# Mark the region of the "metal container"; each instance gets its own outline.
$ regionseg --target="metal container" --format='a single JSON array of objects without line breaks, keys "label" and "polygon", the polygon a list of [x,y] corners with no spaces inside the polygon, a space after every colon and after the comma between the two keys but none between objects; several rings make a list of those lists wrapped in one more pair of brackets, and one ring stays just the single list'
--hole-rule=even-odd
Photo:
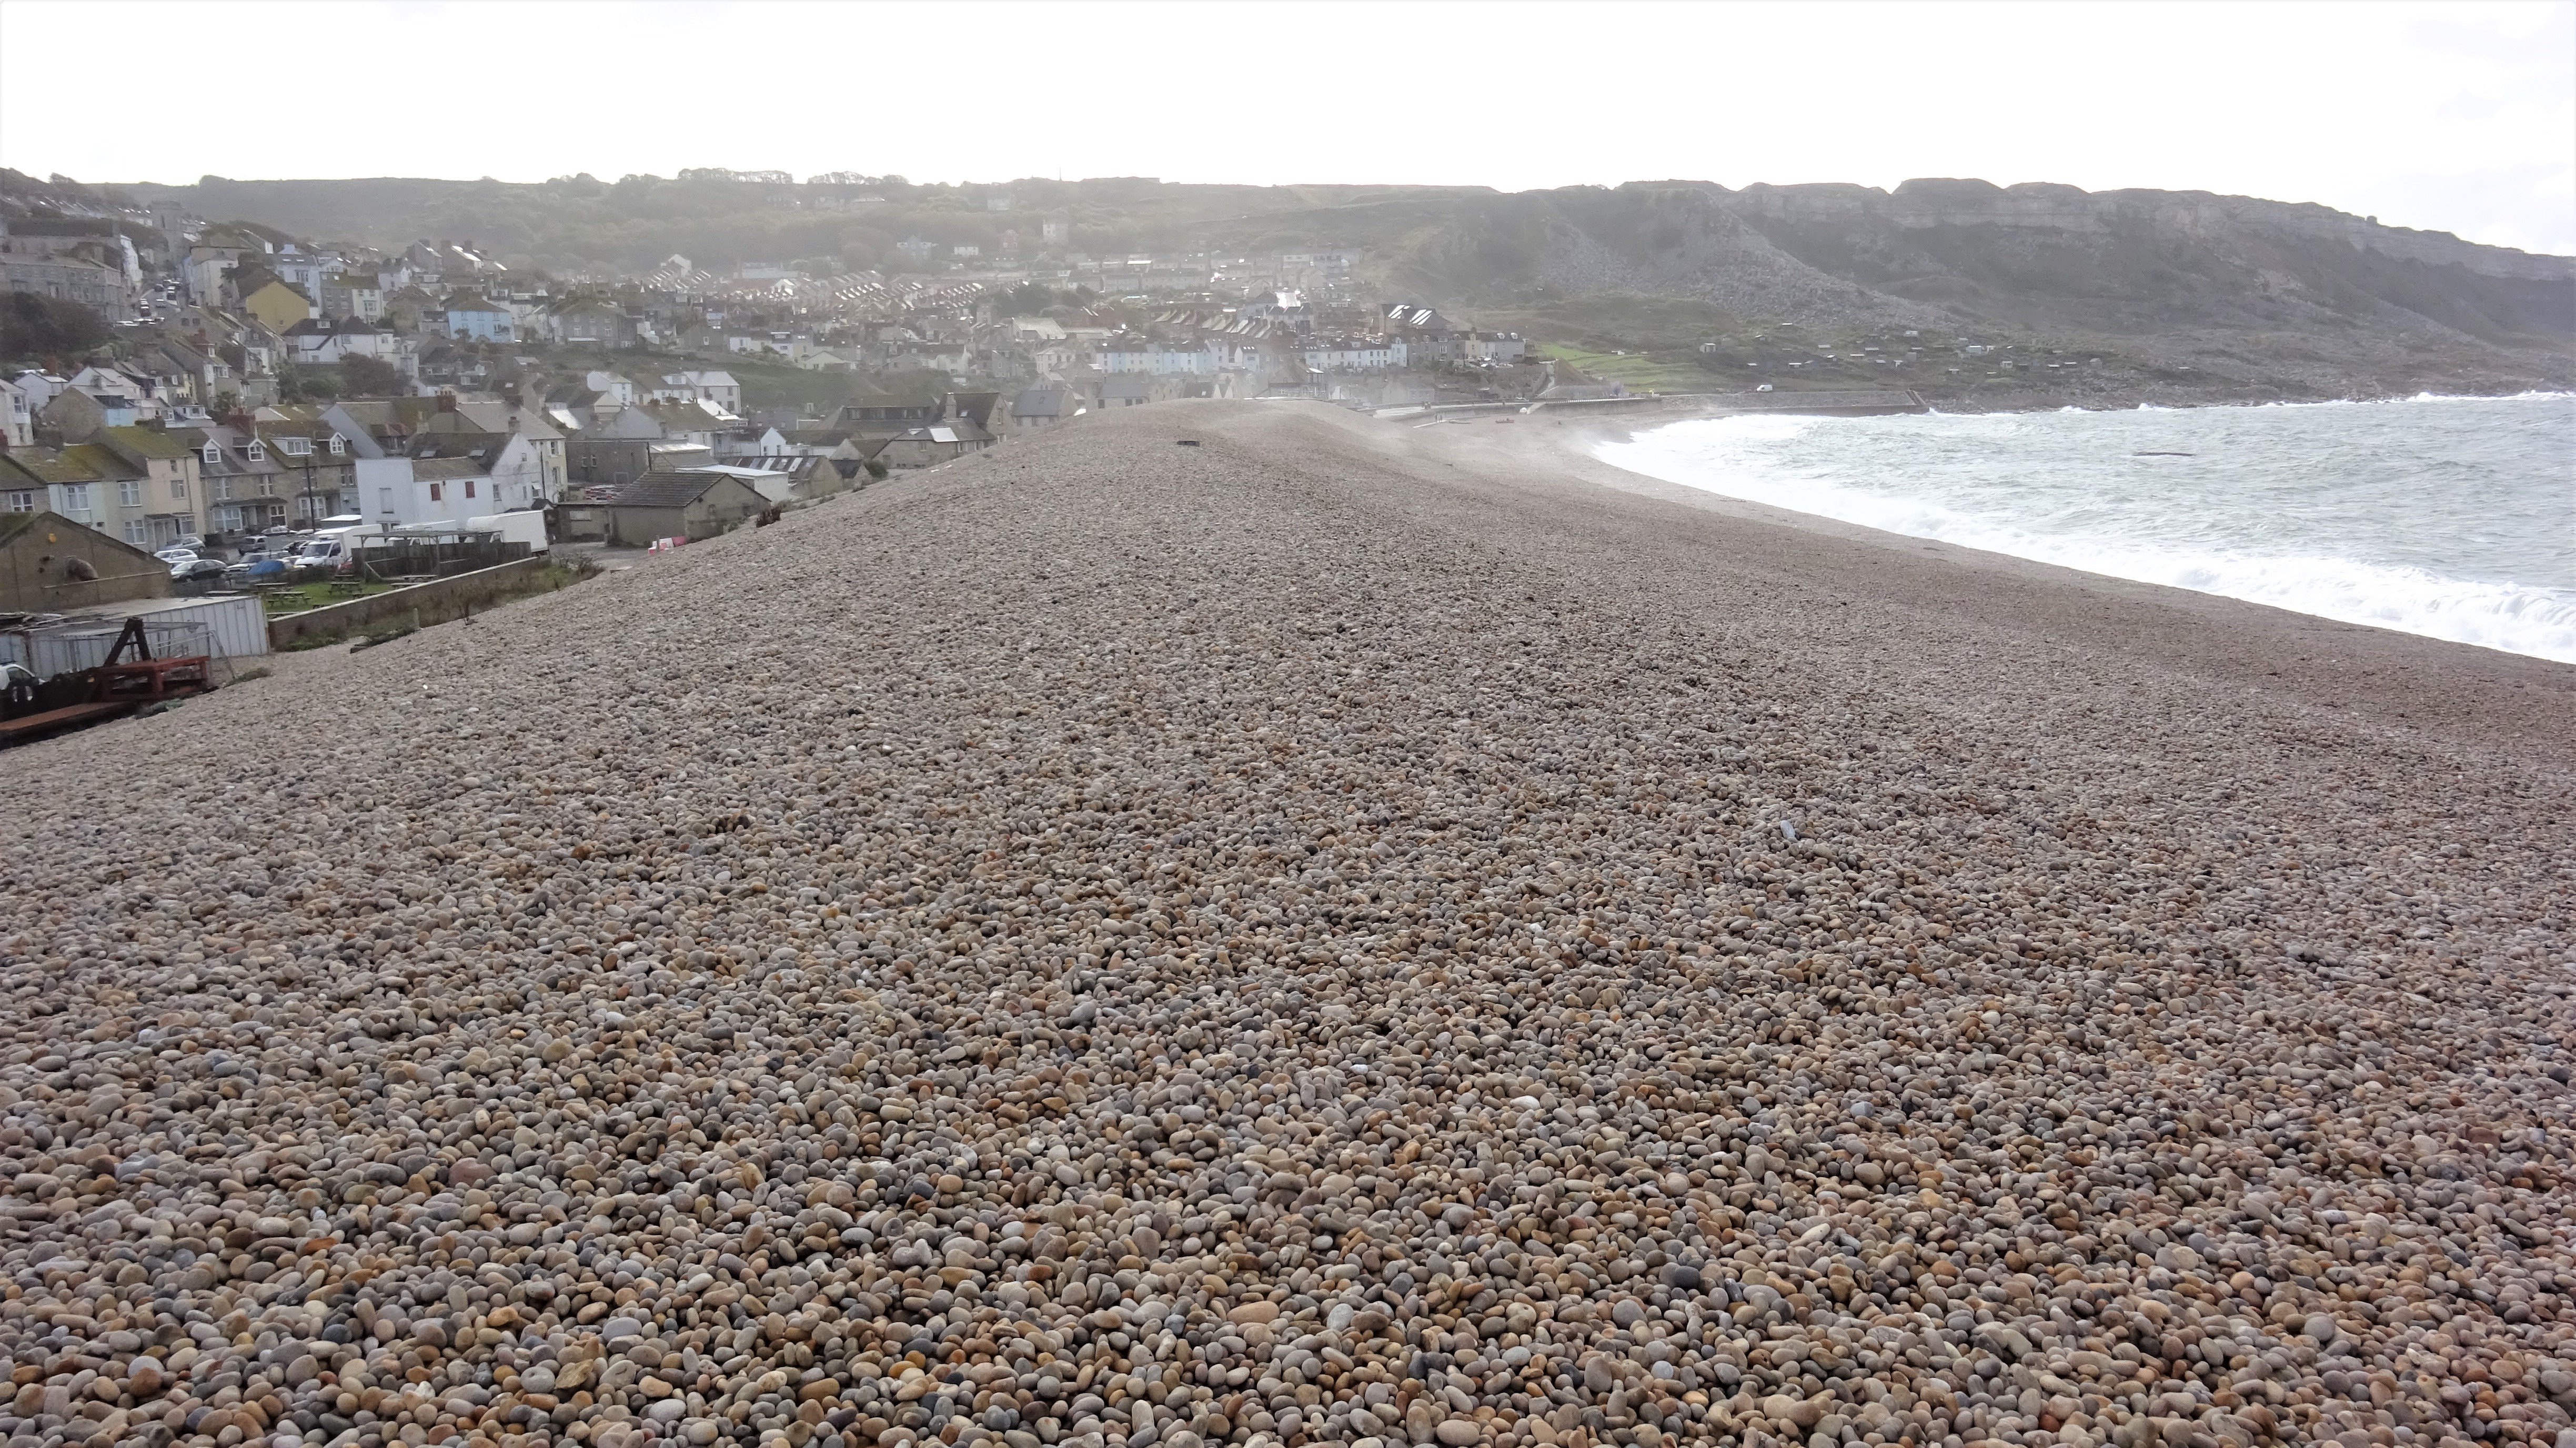
[{"label": "metal container", "polygon": [[259,599],[249,595],[222,595],[203,598],[140,600],[69,615],[54,623],[0,631],[0,658],[18,662],[42,678],[102,665],[128,618],[141,617],[146,640],[157,658],[204,654],[220,659],[264,655],[269,653],[265,612]]}]

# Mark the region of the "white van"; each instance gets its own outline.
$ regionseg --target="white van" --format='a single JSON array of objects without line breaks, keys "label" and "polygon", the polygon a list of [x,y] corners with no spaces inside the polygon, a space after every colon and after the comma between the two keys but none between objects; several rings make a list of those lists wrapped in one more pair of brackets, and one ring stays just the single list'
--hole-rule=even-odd
[{"label": "white van", "polygon": [[[355,552],[369,540],[381,538],[383,530],[375,525],[358,522],[348,526],[323,529],[296,546],[286,560],[292,573],[336,572],[347,572],[354,566]],[[340,521],[330,518],[326,523]]]},{"label": "white van", "polygon": [[468,518],[462,526],[465,532],[496,532],[503,543],[527,543],[533,555],[549,551],[544,512],[534,510],[522,510]]}]

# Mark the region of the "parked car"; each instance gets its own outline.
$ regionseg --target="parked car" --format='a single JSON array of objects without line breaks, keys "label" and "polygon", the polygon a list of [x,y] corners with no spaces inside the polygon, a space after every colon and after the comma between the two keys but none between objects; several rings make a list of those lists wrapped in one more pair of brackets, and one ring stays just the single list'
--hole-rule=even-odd
[{"label": "parked car", "polygon": [[227,580],[237,582],[265,580],[283,580],[288,565],[281,559],[261,557],[235,564],[224,570]]},{"label": "parked car", "polygon": [[176,581],[189,581],[224,577],[228,571],[228,566],[219,560],[193,557],[173,564],[170,576]]}]

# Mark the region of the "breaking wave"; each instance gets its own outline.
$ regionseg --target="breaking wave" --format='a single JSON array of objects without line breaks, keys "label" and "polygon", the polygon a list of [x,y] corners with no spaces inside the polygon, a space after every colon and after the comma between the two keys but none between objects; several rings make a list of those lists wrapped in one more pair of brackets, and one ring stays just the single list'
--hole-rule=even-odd
[{"label": "breaking wave", "polygon": [[2560,393],[2484,399],[2429,397],[2400,402],[2197,409],[1840,418],[1757,415],[1677,423],[1596,449],[1600,459],[1631,471],[1744,500],[2121,578],[2211,593],[2319,616],[2576,664],[2576,396]]}]

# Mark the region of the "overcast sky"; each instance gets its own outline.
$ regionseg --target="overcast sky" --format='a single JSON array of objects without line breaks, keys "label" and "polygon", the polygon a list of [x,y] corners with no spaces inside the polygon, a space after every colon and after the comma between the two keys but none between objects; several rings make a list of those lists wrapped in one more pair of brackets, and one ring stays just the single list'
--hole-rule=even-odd
[{"label": "overcast sky", "polygon": [[1728,184],[1851,181],[1887,187],[1913,175],[2203,190],[2309,202],[2524,249],[2576,254],[2576,3],[1543,5],[1509,3],[884,5],[689,3],[98,4],[0,0],[0,165],[94,181],[402,175],[531,180],[584,171],[605,178],[702,166],[901,174],[920,182],[1145,174],[1182,182],[1457,182],[1511,189],[1687,176]]}]

